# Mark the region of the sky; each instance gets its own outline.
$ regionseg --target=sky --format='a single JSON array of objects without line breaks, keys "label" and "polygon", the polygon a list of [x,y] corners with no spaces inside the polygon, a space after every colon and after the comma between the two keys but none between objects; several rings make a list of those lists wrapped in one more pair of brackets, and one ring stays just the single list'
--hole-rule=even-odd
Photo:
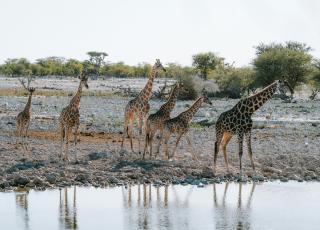
[{"label": "sky", "polygon": [[108,53],[107,61],[114,62],[123,61],[128,64],[133,65],[144,62],[153,63],[157,57],[164,63],[175,62],[185,65],[191,65],[193,54],[210,51],[225,58],[227,62],[234,62],[236,67],[250,65],[255,55],[255,48],[259,43],[282,42],[289,40],[303,42],[313,48],[312,54],[320,59],[320,1],[315,0],[192,0],[0,0],[0,64],[8,58],[17,58],[24,57],[33,61],[39,58],[51,56],[60,56],[82,60],[87,59],[86,52],[94,50]]}]

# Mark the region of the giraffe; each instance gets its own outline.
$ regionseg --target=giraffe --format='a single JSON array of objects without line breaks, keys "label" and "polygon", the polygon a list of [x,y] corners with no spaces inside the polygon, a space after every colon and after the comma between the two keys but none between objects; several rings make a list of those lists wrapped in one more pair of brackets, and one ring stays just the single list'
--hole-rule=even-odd
[{"label": "giraffe", "polygon": [[[152,154],[152,143],[154,136],[158,129],[161,133],[162,131],[164,121],[170,119],[170,114],[172,111],[175,105],[179,93],[183,92],[187,92],[187,89],[185,89],[183,83],[176,83],[171,91],[168,101],[161,106],[159,110],[155,113],[150,115],[147,120],[146,127],[145,148],[144,147],[143,159],[145,156],[145,154],[147,150],[148,145],[150,149],[149,151],[150,157]],[[158,149],[157,153],[159,153],[160,144],[159,146],[158,144]]]},{"label": "giraffe", "polygon": [[29,86],[32,80],[32,78],[27,78],[27,85],[25,85],[25,81],[20,79],[19,80],[23,87],[23,88],[27,90],[29,95],[28,98],[28,100],[24,108],[24,110],[19,113],[16,118],[17,135],[20,137],[23,149],[26,150],[27,148],[25,141],[25,140],[27,136],[29,125],[30,124],[32,101],[32,96],[35,90],[35,88]]},{"label": "giraffe", "polygon": [[245,135],[247,144],[248,152],[252,167],[255,172],[255,165],[252,157],[251,136],[252,125],[252,121],[251,117],[256,110],[260,108],[263,104],[271,98],[277,90],[286,87],[290,89],[292,96],[293,91],[289,84],[285,81],[281,80],[277,80],[257,93],[253,95],[246,98],[242,99],[231,109],[227,111],[222,113],[219,117],[216,123],[216,138],[214,154],[214,167],[213,171],[216,172],[216,164],[218,152],[220,147],[222,148],[224,155],[224,159],[227,170],[229,173],[229,169],[227,156],[226,147],[233,135],[237,135],[238,139],[239,151],[240,175],[242,175],[242,160],[241,160],[243,152],[243,140]]},{"label": "giraffe", "polygon": [[130,142],[132,153],[133,151],[133,144],[132,140],[133,132],[133,124],[137,117],[138,118],[139,138],[138,137],[139,149],[140,154],[140,141],[142,133],[143,124],[146,124],[146,120],[150,109],[149,101],[151,97],[153,82],[159,70],[167,71],[166,70],[161,63],[159,59],[157,59],[152,69],[151,73],[147,82],[145,86],[136,98],[132,99],[125,107],[125,118],[123,135],[121,145],[121,149],[123,149],[124,142],[126,134],[130,137]]},{"label": "giraffe", "polygon": [[[63,160],[64,161],[69,161],[69,156],[68,158],[69,150],[69,137],[70,133],[74,127],[74,145],[76,149],[77,142],[77,138],[78,130],[80,123],[80,111],[79,113],[81,95],[83,85],[87,90],[89,87],[87,83],[88,77],[85,71],[83,71],[80,77],[80,81],[78,89],[76,93],[71,100],[68,106],[64,108],[63,109],[60,115],[59,119],[61,147],[60,156]],[[63,143],[65,139],[66,148],[66,152],[63,156]],[[75,151],[75,159],[77,162],[77,148]]]},{"label": "giraffe", "polygon": [[[183,134],[187,133],[189,129],[190,123],[193,117],[202,105],[204,103],[208,103],[206,104],[212,105],[211,101],[209,100],[207,96],[203,96],[199,97],[189,109],[181,113],[176,117],[165,121],[163,126],[163,130],[161,136],[160,145],[162,141],[162,139],[164,139],[165,149],[165,154],[168,160],[170,158],[168,152],[168,141],[171,135],[171,134],[175,133],[177,134],[177,138],[174,150],[171,157],[173,158],[177,147],[180,140]],[[192,149],[193,158],[195,159],[197,158],[195,154],[195,152],[192,145],[191,139],[187,136],[187,141],[189,145]]]}]

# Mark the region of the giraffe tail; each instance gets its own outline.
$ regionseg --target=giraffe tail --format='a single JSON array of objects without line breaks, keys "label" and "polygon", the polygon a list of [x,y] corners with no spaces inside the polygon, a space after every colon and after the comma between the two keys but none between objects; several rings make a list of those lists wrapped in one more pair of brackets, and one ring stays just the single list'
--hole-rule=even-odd
[{"label": "giraffe tail", "polygon": [[129,138],[129,127],[127,125],[125,129],[126,130],[127,138]]},{"label": "giraffe tail", "polygon": [[215,141],[214,150],[214,154],[217,155],[218,151],[218,143],[219,142]]},{"label": "giraffe tail", "polygon": [[146,151],[148,146],[150,146],[150,140],[151,142],[150,135],[150,124],[148,120],[147,121],[145,132],[145,142],[144,155]]}]

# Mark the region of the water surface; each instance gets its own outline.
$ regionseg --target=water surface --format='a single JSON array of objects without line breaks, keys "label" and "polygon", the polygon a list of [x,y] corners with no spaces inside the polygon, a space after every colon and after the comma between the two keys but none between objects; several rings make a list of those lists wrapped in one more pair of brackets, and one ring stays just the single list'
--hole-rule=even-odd
[{"label": "water surface", "polygon": [[190,229],[319,229],[320,223],[319,211],[320,207],[320,183],[305,183],[291,182],[287,183],[273,182],[259,184],[246,184],[228,183],[211,185],[201,188],[194,186],[171,186],[158,188],[148,185],[99,189],[94,188],[74,187],[56,190],[20,192],[0,193],[0,217],[1,229],[21,230],[92,229],[179,229],[183,230]]}]

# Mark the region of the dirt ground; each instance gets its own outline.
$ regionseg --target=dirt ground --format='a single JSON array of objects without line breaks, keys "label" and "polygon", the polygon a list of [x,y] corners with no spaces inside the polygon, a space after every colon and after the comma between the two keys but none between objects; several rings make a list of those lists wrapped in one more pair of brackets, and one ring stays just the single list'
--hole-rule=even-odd
[{"label": "dirt ground", "polygon": [[[253,118],[254,124],[252,144],[257,170],[253,173],[245,146],[243,160],[244,174],[242,178],[238,175],[239,169],[238,149],[236,138],[232,139],[227,148],[231,171],[230,175],[226,172],[222,151],[218,157],[218,169],[215,175],[212,171],[215,134],[214,124],[220,113],[232,107],[238,100],[212,99],[213,106],[205,106],[199,110],[194,119],[188,134],[192,139],[199,161],[193,160],[186,139],[182,138],[175,157],[171,162],[165,159],[162,153],[156,160],[154,156],[143,159],[141,155],[130,152],[129,141],[125,141],[125,148],[121,152],[120,145],[123,121],[123,110],[129,98],[83,97],[81,101],[81,131],[77,148],[79,162],[75,162],[74,155],[75,149],[71,141],[70,146],[70,163],[63,163],[58,156],[60,152],[60,140],[57,131],[57,119],[61,110],[69,101],[71,97],[34,97],[32,105],[33,113],[28,137],[29,149],[24,152],[21,145],[17,145],[17,138],[15,134],[15,117],[22,109],[26,101],[26,97],[9,97],[1,96],[0,101],[0,189],[12,189],[19,186],[26,186],[34,188],[60,187],[72,185],[105,186],[133,183],[152,183],[156,185],[162,185],[170,183],[179,184],[197,184],[216,183],[224,181],[258,181],[279,179],[283,181],[293,180],[304,181],[320,181],[320,117],[318,101],[313,102],[298,100],[293,103],[283,103],[278,100],[272,100],[257,111]],[[172,117],[186,109],[192,102],[188,101],[178,101]],[[150,105],[153,113],[164,101],[152,100]],[[169,143],[171,151],[175,141],[174,136]],[[136,137],[133,145],[137,153],[138,142]],[[159,142],[155,139],[154,146]]]},{"label": "dirt ground", "polygon": [[[238,159],[236,137],[232,140],[228,147],[228,156],[231,166],[231,174],[226,173],[222,153],[219,154],[218,163],[218,169],[216,174],[212,174],[214,135],[214,126],[206,128],[192,128],[188,134],[193,138],[199,161],[194,161],[185,139],[182,140],[174,161],[167,161],[162,154],[156,160],[154,156],[142,160],[141,155],[129,151],[129,143],[127,139],[124,152],[120,148],[121,134],[89,131],[83,132],[79,135],[78,152],[79,163],[75,162],[74,155],[75,147],[70,142],[70,163],[62,163],[58,156],[60,149],[59,133],[53,131],[37,130],[30,130],[28,140],[29,144],[27,152],[23,151],[21,145],[16,144],[17,139],[14,133],[7,131],[1,133],[0,162],[0,174],[1,182],[0,186],[4,189],[23,185],[40,187],[67,186],[72,184],[101,186],[134,183],[151,183],[160,184],[175,183],[200,184],[230,180],[268,180],[279,179],[283,181],[292,180],[320,180],[320,150],[318,127],[310,125],[307,138],[304,127],[286,127],[279,125],[272,125],[268,127],[253,129],[253,139],[254,159],[257,165],[256,174],[252,170],[245,150],[244,155],[244,178],[239,178],[238,173]],[[137,139],[134,139],[134,149],[138,148]],[[170,143],[171,151],[174,143]]]}]

